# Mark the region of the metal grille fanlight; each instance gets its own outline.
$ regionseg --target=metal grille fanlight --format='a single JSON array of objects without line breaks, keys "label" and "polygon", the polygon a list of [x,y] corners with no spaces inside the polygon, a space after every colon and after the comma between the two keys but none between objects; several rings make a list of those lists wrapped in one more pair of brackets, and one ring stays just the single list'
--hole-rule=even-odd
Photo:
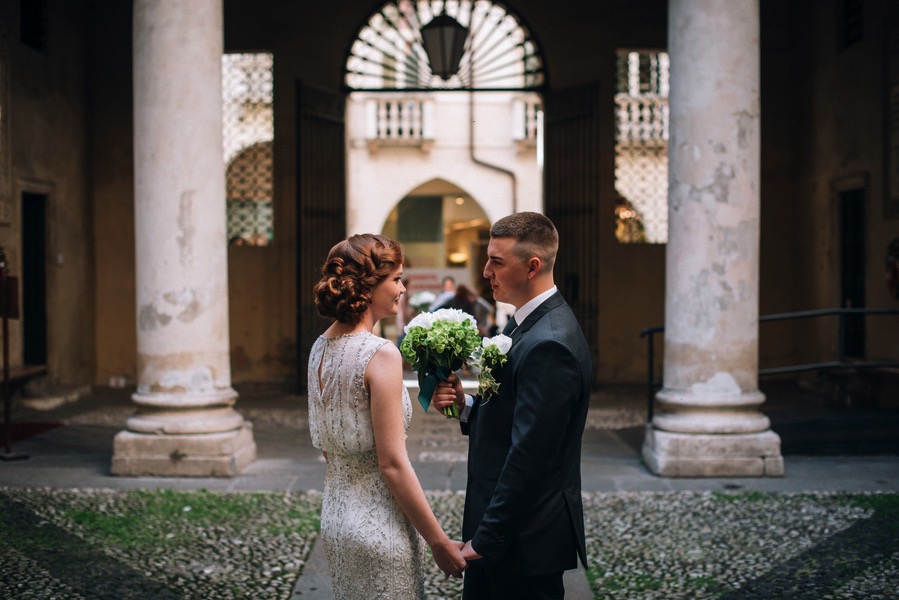
[{"label": "metal grille fanlight", "polygon": [[[449,90],[454,89],[519,90],[540,88],[544,82],[543,60],[538,45],[527,28],[501,4],[482,0],[394,0],[383,5],[359,31],[351,47],[346,64],[345,85],[351,90]],[[429,61],[421,30],[444,16],[452,19],[467,31],[458,68],[455,72],[436,72]]]}]

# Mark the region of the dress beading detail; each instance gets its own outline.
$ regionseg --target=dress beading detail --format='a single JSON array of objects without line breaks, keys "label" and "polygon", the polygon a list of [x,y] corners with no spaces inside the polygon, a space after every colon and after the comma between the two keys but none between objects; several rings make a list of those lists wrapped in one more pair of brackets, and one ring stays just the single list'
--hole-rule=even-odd
[{"label": "dress beading detail", "polygon": [[[321,520],[321,537],[329,562],[335,600],[416,600],[424,598],[424,576],[425,546],[424,541],[405,516],[381,476],[378,466],[371,416],[370,398],[364,384],[365,369],[375,352],[389,341],[366,332],[330,338],[319,337],[311,349],[309,364],[309,424],[313,444],[328,454]],[[408,431],[412,415],[412,402],[404,385],[402,399],[404,426]]]}]

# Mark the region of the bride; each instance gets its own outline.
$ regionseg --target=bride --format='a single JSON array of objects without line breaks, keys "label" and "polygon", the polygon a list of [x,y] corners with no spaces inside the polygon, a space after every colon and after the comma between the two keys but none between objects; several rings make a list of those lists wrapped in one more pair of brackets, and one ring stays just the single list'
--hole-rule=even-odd
[{"label": "bride", "polygon": [[372,333],[378,320],[396,315],[404,287],[402,280],[403,253],[398,243],[377,234],[354,235],[333,246],[322,269],[322,278],[313,289],[317,312],[334,321],[311,348],[308,370],[309,425],[313,444],[322,450],[327,462],[321,521],[321,537],[328,558],[335,599],[415,599],[424,598],[425,542],[429,545],[435,562],[446,575],[460,577],[466,563],[461,554],[461,542],[451,540],[437,522],[408,458],[405,441],[412,414],[412,403],[402,380],[402,359],[396,345]]}]

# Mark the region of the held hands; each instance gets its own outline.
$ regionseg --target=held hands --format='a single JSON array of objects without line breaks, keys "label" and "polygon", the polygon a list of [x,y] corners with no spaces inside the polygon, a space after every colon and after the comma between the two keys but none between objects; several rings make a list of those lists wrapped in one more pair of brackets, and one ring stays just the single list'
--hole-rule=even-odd
[{"label": "held hands", "polygon": [[437,545],[431,547],[433,558],[440,569],[445,573],[447,577],[461,578],[464,570],[467,566],[467,562],[463,556],[462,551],[464,544],[459,541],[451,540],[447,539],[444,543]]},{"label": "held hands", "polygon": [[473,548],[470,541],[463,543],[458,541],[446,539],[446,543],[433,546],[431,548],[434,559],[439,568],[445,573],[447,577],[461,578],[464,571],[470,561],[474,561],[483,558]]},{"label": "held hands", "polygon": [[460,412],[465,405],[464,393],[461,382],[454,372],[447,380],[438,383],[432,395],[432,404],[441,411],[455,403],[457,408]]}]

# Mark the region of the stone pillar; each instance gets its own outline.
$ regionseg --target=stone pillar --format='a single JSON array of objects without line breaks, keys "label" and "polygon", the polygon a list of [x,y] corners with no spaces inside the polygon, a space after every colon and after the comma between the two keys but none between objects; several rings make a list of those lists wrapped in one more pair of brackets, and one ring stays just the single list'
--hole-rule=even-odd
[{"label": "stone pillar", "polygon": [[134,0],[134,114],[136,282],[138,385],[133,399],[138,409],[115,439],[112,471],[114,475],[191,477],[234,476],[256,457],[251,425],[232,409],[237,397],[230,380],[225,183],[222,134],[221,58],[223,50],[222,0]]},{"label": "stone pillar", "polygon": [[781,476],[783,471],[779,436],[770,430],[770,420],[758,410],[765,397],[758,389],[758,315],[760,171],[759,13],[758,0],[670,0],[669,5],[670,104],[669,173],[669,239],[667,244],[664,372],[663,387],[656,396],[656,411],[644,439],[643,458],[650,469],[661,476],[716,477]]}]

